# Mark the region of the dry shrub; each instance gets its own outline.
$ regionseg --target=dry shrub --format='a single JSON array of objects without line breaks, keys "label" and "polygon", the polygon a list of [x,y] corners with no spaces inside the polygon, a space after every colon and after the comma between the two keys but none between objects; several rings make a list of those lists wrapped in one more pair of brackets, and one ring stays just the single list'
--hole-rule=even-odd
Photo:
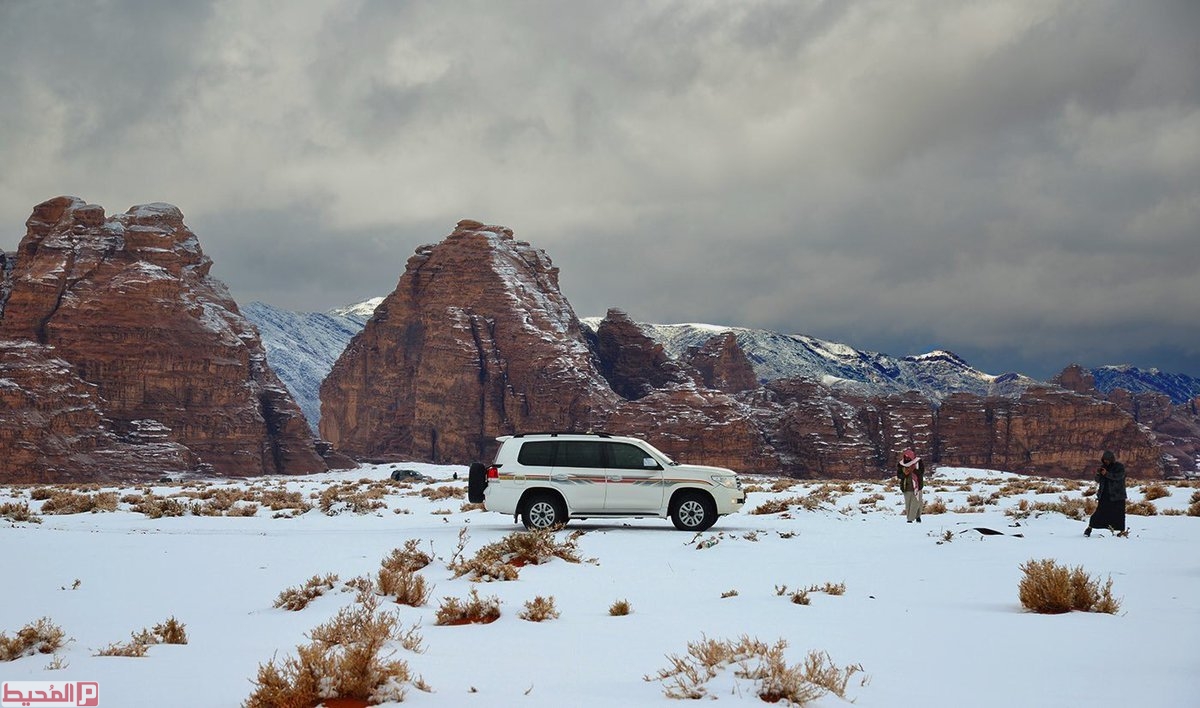
[{"label": "dry shrub", "polygon": [[274,607],[292,611],[297,611],[305,608],[311,601],[324,594],[333,588],[338,579],[337,574],[327,574],[323,576],[313,575],[304,585],[286,589],[280,593],[274,604]]},{"label": "dry shrub", "polygon": [[1072,569],[1057,564],[1051,558],[1038,561],[1031,560],[1019,566],[1024,574],[1018,589],[1019,599],[1024,607],[1034,612],[1044,614],[1060,614],[1074,610],[1115,614],[1119,609],[1120,603],[1111,593],[1112,581],[1110,577],[1102,589],[1098,581],[1087,575],[1079,565]]},{"label": "dry shrub", "polygon": [[135,640],[131,640],[123,644],[113,643],[97,651],[96,656],[100,656],[136,658],[144,657],[149,647]]},{"label": "dry shrub", "polygon": [[431,501],[439,501],[447,499],[460,499],[466,497],[466,488],[459,486],[444,485],[437,487],[425,487],[420,490],[419,494],[423,497]]},{"label": "dry shrub", "polygon": [[48,497],[43,503],[40,509],[41,514],[67,514],[109,512],[116,511],[118,503],[118,496],[116,492],[98,492],[94,494],[80,493],[58,489],[51,489]]},{"label": "dry shrub", "polygon": [[880,502],[884,501],[885,498],[883,494],[875,493],[860,499],[858,503],[862,506],[873,506]]},{"label": "dry shrub", "polygon": [[791,602],[794,604],[803,605],[807,606],[811,604],[811,599],[810,601],[808,590],[795,590],[790,595]]},{"label": "dry shrub", "polygon": [[6,633],[0,631],[0,661],[12,661],[22,657],[37,654],[51,654],[63,647],[66,641],[62,629],[51,622],[50,617],[43,617],[17,630],[15,635],[11,637]]},{"label": "dry shrub", "polygon": [[273,659],[259,666],[254,691],[245,704],[244,708],[305,708],[319,705],[330,699],[352,699],[374,704],[404,700],[404,684],[412,679],[406,662],[392,660],[382,652],[387,643],[396,639],[398,620],[394,614],[378,611],[377,601],[370,595],[360,597],[360,603],[342,610],[329,622],[314,629],[310,634],[311,643],[297,648],[297,657],[288,657],[278,666]]},{"label": "dry shrub", "polygon": [[845,583],[837,583],[827,582],[823,585],[819,586],[814,585],[809,588],[809,592],[823,592],[830,595],[837,596],[844,595],[846,588]]},{"label": "dry shrub", "polygon": [[793,506],[800,506],[804,504],[806,498],[798,496],[787,497],[767,500],[754,509],[749,512],[751,514],[762,515],[786,512]]},{"label": "dry shrub", "polygon": [[[789,666],[784,655],[787,644],[782,638],[770,646],[761,641],[744,635],[736,642],[705,639],[688,644],[688,656],[667,655],[672,666],[658,671],[656,676],[645,676],[646,681],[663,681],[665,696],[678,699],[698,699],[707,696],[706,683],[731,666],[735,677],[755,682],[755,693],[765,702],[774,703],[787,701],[788,705],[802,706],[830,692],[845,700],[847,687],[852,676],[863,671],[861,665],[852,665],[840,670],[825,652],[810,652],[802,663]],[[865,685],[866,677],[860,682]]]},{"label": "dry shrub", "polygon": [[519,568],[529,565],[539,565],[557,557],[572,563],[580,563],[581,559],[577,552],[577,535],[569,535],[563,540],[554,531],[543,530],[512,533],[500,540],[482,547],[471,559],[458,560],[457,554],[449,565],[456,578],[469,574],[473,580],[487,581],[498,580],[515,580],[519,575]]},{"label": "dry shrub", "polygon": [[423,576],[408,570],[390,570],[385,567],[380,569],[377,579],[379,590],[383,595],[394,596],[397,603],[414,607],[420,607],[426,603],[433,588],[427,584]]},{"label": "dry shrub", "polygon": [[424,568],[432,562],[432,557],[427,553],[419,549],[420,539],[408,539],[403,547],[394,549],[382,562],[382,567],[390,570],[415,572]]},{"label": "dry shrub", "polygon": [[42,519],[35,513],[30,508],[27,502],[23,501],[19,503],[9,502],[0,505],[0,517],[15,523],[18,522],[41,523]]},{"label": "dry shrub", "polygon": [[493,596],[486,599],[481,599],[475,588],[471,588],[468,600],[464,601],[451,597],[444,598],[436,614],[435,625],[487,624],[494,621],[500,617],[499,599]]},{"label": "dry shrub", "polygon": [[387,494],[385,487],[370,487],[365,490],[360,489],[356,483],[350,482],[329,487],[322,491],[318,498],[318,506],[324,514],[331,516],[344,512],[359,514],[367,514],[385,508],[386,504],[381,498]]},{"label": "dry shrub", "polygon": [[614,602],[609,608],[608,612],[610,616],[628,616],[631,612],[631,606],[627,599],[623,599]]},{"label": "dry shrub", "polygon": [[553,596],[549,597],[536,596],[534,599],[526,602],[523,609],[518,616],[522,619],[534,622],[541,622],[546,620],[559,618],[560,614],[556,607]]},{"label": "dry shrub", "polygon": [[1046,513],[1060,513],[1069,518],[1076,520],[1081,520],[1088,517],[1095,512],[1097,505],[1096,499],[1089,497],[1072,497],[1065,494],[1060,496],[1059,501],[1055,502],[1036,501],[1031,504],[1022,499],[1016,510],[1010,509],[1004,511],[1007,515],[1025,519],[1031,512]]},{"label": "dry shrub", "polygon": [[149,518],[154,519],[166,517],[180,517],[186,515],[189,510],[189,505],[173,497],[160,497],[152,493],[148,493],[132,504],[131,511],[143,514]]},{"label": "dry shrub", "polygon": [[1150,501],[1144,500],[1127,504],[1126,514],[1137,516],[1153,516],[1158,514],[1157,506]]},{"label": "dry shrub", "polygon": [[1152,501],[1170,496],[1171,492],[1165,485],[1156,482],[1143,485],[1141,489],[1144,501]]},{"label": "dry shrub", "polygon": [[258,502],[275,512],[291,510],[294,514],[302,514],[312,509],[312,505],[308,503],[300,492],[283,489],[267,489],[261,491]]},{"label": "dry shrub", "polygon": [[721,593],[720,598],[725,599],[738,596],[739,594],[736,589],[732,589]]},{"label": "dry shrub", "polygon": [[184,645],[188,643],[185,625],[172,616],[162,623],[156,624],[151,630],[144,629],[131,635],[131,640],[124,644],[113,643],[97,652],[98,656],[143,657],[150,646],[161,644],[171,644]]},{"label": "dry shrub", "polygon": [[777,493],[790,490],[795,486],[801,484],[801,480],[790,478],[781,478],[774,480],[771,484],[770,491]]},{"label": "dry shrub", "polygon": [[925,502],[921,508],[921,514],[932,515],[943,514],[947,512],[947,506],[945,501],[940,497],[934,497],[931,501]]}]

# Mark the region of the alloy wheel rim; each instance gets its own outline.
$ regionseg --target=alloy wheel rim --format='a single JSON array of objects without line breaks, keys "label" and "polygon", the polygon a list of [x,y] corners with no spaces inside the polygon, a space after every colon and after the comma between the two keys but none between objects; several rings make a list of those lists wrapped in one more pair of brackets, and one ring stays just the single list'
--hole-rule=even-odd
[{"label": "alloy wheel rim", "polygon": [[705,514],[703,506],[698,501],[690,500],[685,502],[680,506],[679,513],[680,518],[684,525],[690,527],[698,526],[703,521]]}]

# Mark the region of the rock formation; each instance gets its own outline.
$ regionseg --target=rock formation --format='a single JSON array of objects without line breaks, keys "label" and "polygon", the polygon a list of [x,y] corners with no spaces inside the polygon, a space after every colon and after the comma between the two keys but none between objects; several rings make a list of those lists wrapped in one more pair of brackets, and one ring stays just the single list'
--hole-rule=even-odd
[{"label": "rock formation", "polygon": [[[934,464],[991,468],[1032,474],[1089,477],[1101,449],[1117,450],[1134,477],[1158,477],[1164,472],[1163,448],[1150,431],[1119,405],[1061,387],[1018,387],[1014,396],[958,394],[937,402],[916,391],[885,396],[865,395],[862,386],[839,387],[804,378],[776,379],[760,385],[733,332],[719,334],[675,360],[624,312],[611,309],[592,336],[585,332],[558,287],[557,272],[544,252],[514,238],[508,229],[463,220],[444,242],[422,248],[410,259],[398,285],[343,354],[322,386],[321,434],[343,452],[362,458],[402,458],[461,463],[490,459],[498,435],[520,432],[602,430],[639,436],[683,461],[726,466],[740,471],[851,478],[889,475],[898,451],[911,445]],[[1085,377],[1068,378],[1063,385],[1086,389]]]},{"label": "rock formation", "polygon": [[[67,366],[45,380],[89,401],[78,417],[58,414],[54,434],[0,450],[0,470],[8,482],[44,476],[52,466],[62,480],[82,475],[113,476],[133,467],[151,473],[198,467],[224,476],[325,471],[301,412],[267,364],[257,333],[242,317],[223,284],[208,275],[211,265],[177,207],[159,203],[136,207],[107,219],[102,208],[73,197],[58,197],[35,207],[6,282],[0,329],[9,362],[31,353],[30,343]],[[12,429],[54,400],[49,391],[27,376],[0,411],[0,428]]]},{"label": "rock formation", "polygon": [[515,239],[509,229],[465,220],[441,243],[422,247],[410,259],[395,291],[387,296],[335,364],[322,385],[320,434],[342,452],[364,459],[418,458],[438,462],[468,462],[488,456],[496,448],[495,437],[506,433],[551,430],[590,430],[599,413],[612,410],[620,399],[604,381],[577,317],[559,290],[558,272],[544,252]]}]

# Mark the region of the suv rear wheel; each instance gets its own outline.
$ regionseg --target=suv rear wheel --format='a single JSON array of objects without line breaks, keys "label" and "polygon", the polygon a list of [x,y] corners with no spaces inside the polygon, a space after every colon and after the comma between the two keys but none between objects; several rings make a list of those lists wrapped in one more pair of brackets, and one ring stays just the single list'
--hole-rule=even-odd
[{"label": "suv rear wheel", "polygon": [[699,532],[707,530],[715,523],[717,517],[715,504],[711,497],[699,491],[686,491],[681,493],[675,502],[671,510],[671,518],[676,528],[680,530]]},{"label": "suv rear wheel", "polygon": [[553,494],[545,493],[538,493],[530,496],[523,508],[521,515],[524,526],[530,530],[545,530],[555,528],[566,524],[568,519],[566,508],[562,501]]}]

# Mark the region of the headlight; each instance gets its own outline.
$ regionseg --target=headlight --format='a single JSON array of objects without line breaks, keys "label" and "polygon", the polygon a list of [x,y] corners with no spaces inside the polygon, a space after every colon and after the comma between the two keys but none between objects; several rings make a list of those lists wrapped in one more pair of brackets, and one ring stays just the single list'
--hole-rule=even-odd
[{"label": "headlight", "polygon": [[731,489],[736,489],[741,488],[737,477],[728,475],[712,475],[711,477],[712,481],[724,487]]}]

